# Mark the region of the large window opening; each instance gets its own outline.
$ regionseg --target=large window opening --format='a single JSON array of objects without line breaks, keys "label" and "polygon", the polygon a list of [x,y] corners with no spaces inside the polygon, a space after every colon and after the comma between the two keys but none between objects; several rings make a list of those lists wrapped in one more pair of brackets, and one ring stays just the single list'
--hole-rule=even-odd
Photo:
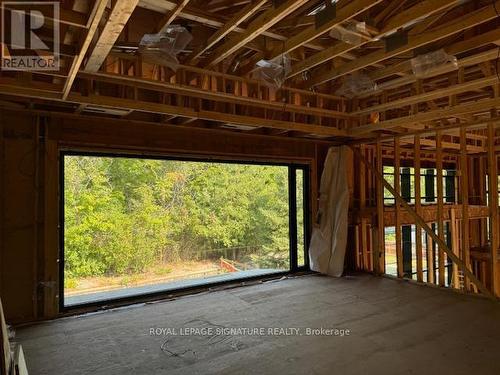
[{"label": "large window opening", "polygon": [[62,158],[62,245],[61,263],[63,307],[94,303],[199,286],[239,279],[305,269],[307,265],[308,217],[307,201],[308,170],[306,166],[279,164],[255,164],[230,162],[143,158],[127,156],[63,153]]}]

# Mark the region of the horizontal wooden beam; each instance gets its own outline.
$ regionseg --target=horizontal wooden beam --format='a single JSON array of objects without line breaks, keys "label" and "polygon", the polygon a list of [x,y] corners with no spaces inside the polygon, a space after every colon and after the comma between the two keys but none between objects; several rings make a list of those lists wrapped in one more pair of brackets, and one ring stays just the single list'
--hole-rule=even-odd
[{"label": "horizontal wooden beam", "polygon": [[[405,130],[404,133],[393,134],[380,136],[378,133],[374,132],[366,135],[366,137],[361,137],[356,140],[349,141],[350,145],[363,144],[374,144],[379,139],[383,142],[391,142],[396,136],[400,138],[400,140],[411,139],[416,135],[420,135],[422,137],[434,136],[438,128],[443,134],[456,136],[457,130],[464,129],[468,131],[473,130],[484,130],[490,122],[496,125],[494,126],[500,126],[500,117],[493,117],[489,118],[482,118],[465,122],[451,122],[446,125],[440,125],[433,128],[417,129]],[[470,134],[469,132],[468,137],[474,137],[477,139],[478,135]]]},{"label": "horizontal wooden beam", "polygon": [[133,77],[107,73],[92,73],[80,72],[79,77],[96,82],[104,82],[133,87],[194,97],[197,98],[211,100],[217,100],[225,102],[283,111],[283,108],[287,111],[334,118],[333,117],[350,120],[354,118],[354,116],[344,112],[309,106],[298,105],[290,103],[284,108],[283,102],[279,101],[273,101],[244,96],[239,96],[223,92],[219,92],[206,89],[201,89],[197,87],[184,84],[177,84],[142,78]]},{"label": "horizontal wooden beam", "polygon": [[60,93],[56,91],[43,90],[20,86],[14,86],[7,84],[0,84],[0,92],[10,95],[64,103],[70,103],[87,106],[90,105],[103,108],[132,110],[135,111],[204,120],[212,121],[225,124],[233,124],[254,127],[265,127],[279,129],[289,131],[296,131],[308,134],[330,137],[346,137],[346,132],[333,127],[291,121],[275,120],[262,117],[258,117],[197,109],[181,105],[170,105],[161,103],[91,94],[87,95],[82,95],[74,92],[69,94],[66,100],[62,100]]},{"label": "horizontal wooden beam", "polygon": [[361,109],[351,113],[355,115],[365,115],[373,112],[384,111],[393,108],[397,108],[411,105],[427,101],[441,98],[462,93],[468,91],[480,89],[490,86],[493,84],[498,83],[498,79],[497,74],[460,84],[451,85],[445,88],[419,94],[408,97]]},{"label": "horizontal wooden beam", "polygon": [[375,124],[371,124],[355,127],[349,130],[349,135],[358,136],[374,131],[387,130],[398,127],[406,127],[423,122],[446,118],[454,117],[460,114],[477,113],[487,111],[500,105],[500,98],[493,98],[459,105],[451,106],[446,108],[423,112],[414,115],[406,116],[384,121]]}]

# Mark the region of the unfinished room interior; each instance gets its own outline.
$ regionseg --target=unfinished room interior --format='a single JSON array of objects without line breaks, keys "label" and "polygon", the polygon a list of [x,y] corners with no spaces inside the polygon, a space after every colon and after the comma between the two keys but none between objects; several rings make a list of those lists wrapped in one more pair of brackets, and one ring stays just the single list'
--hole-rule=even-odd
[{"label": "unfinished room interior", "polygon": [[66,0],[62,1],[1,1],[0,134],[0,375],[145,374],[500,374],[500,220],[499,216],[500,0]]}]

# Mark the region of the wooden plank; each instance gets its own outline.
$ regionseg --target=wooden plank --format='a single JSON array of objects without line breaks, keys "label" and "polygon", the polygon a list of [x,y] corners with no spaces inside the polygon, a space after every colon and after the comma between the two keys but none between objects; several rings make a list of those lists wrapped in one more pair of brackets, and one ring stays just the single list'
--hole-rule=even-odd
[{"label": "wooden plank", "polygon": [[433,242],[432,237],[427,234],[426,237],[426,244],[427,266],[427,283],[434,284],[435,284],[435,262],[433,248]]},{"label": "wooden plank", "polygon": [[[469,187],[468,176],[469,170],[468,166],[467,149],[466,150],[467,145],[466,128],[461,128],[460,131],[460,187],[461,185],[460,193],[462,208],[461,231],[462,238],[461,245],[462,258],[466,267],[471,271],[470,254],[470,239],[469,232],[470,228],[469,223]],[[468,276],[463,277],[466,290],[470,290],[470,286]]]},{"label": "wooden plank", "polygon": [[377,178],[383,182],[385,188],[393,195],[395,199],[414,219],[425,231],[444,251],[454,262],[456,262],[463,271],[484,295],[492,299],[496,299],[485,286],[467,269],[462,261],[451,251],[443,240],[435,234],[432,230],[413,209],[395,190],[384,178],[360,153],[355,147],[351,147],[353,151],[362,161],[375,175]]},{"label": "wooden plank", "polygon": [[[427,146],[426,150],[436,149],[436,144],[435,140],[429,139],[421,139],[420,142],[421,146]],[[467,145],[467,151],[470,153],[481,153],[486,152],[486,147],[482,146]],[[456,143],[442,141],[441,145],[443,149],[456,150],[460,150],[460,144]],[[402,139],[401,142],[403,144],[412,144],[413,141],[409,139]]]},{"label": "wooden plank", "polygon": [[[376,179],[376,194],[377,216],[377,239],[378,241],[377,246],[374,250],[374,257],[373,262],[375,274],[381,274],[385,273],[385,237],[384,214],[384,188],[382,182]],[[383,174],[383,163],[381,142],[379,140],[376,145],[376,166],[379,173]]]},{"label": "wooden plank", "polygon": [[[401,77],[392,79],[384,82],[380,82],[377,87],[373,92],[361,93],[358,98],[364,98],[382,93],[385,90],[391,90],[414,82],[419,79],[415,75],[411,74],[411,63],[400,63],[374,72],[369,76],[373,79],[376,80],[396,74],[406,74]],[[491,60],[496,59],[498,49],[494,48],[486,51],[458,59],[457,63],[459,68],[467,67]],[[500,28],[471,38],[466,41],[477,42],[473,45],[489,44],[500,39]],[[431,71],[425,78],[429,78],[454,71],[457,68],[452,64],[446,64]],[[454,53],[462,53],[464,48],[462,48]]]},{"label": "wooden plank", "polygon": [[[179,17],[188,20],[200,23],[204,25],[218,30],[224,27],[227,22],[222,18],[189,5],[184,10],[180,12]],[[167,13],[175,8],[177,4],[175,2],[166,0],[142,0],[138,6],[154,10],[161,13]],[[289,38],[285,36],[268,30],[262,32],[262,35],[278,41],[285,41]],[[321,45],[310,43],[304,45],[311,49],[320,51],[324,49]],[[241,33],[245,33],[246,29],[238,26],[233,29],[234,32]]]},{"label": "wooden plank", "polygon": [[186,59],[187,63],[192,63],[204,53],[211,48],[220,41],[227,35],[233,31],[242,23],[255,14],[268,0],[259,0],[257,1],[253,1],[245,7],[221,27],[212,35],[210,37],[205,45],[196,51],[195,51]]},{"label": "wooden plank", "polygon": [[278,22],[296,10],[307,2],[307,0],[289,0],[276,8],[272,8],[265,12],[252,22],[248,26],[245,32],[229,39],[219,47],[215,49],[210,58],[203,65],[206,67],[211,67],[217,64],[264,32]]},{"label": "wooden plank", "polygon": [[[402,278],[404,273],[403,270],[402,238],[401,215],[401,208],[399,202],[395,201],[396,223],[395,227],[396,239],[397,272],[398,277]],[[398,195],[400,193],[400,141],[397,136],[394,140],[394,189]]]},{"label": "wooden plank", "polygon": [[[457,2],[457,0],[443,0],[437,5],[435,0],[425,0],[418,3],[414,6],[406,10],[398,15],[391,21],[389,26],[384,27],[376,37],[369,40],[364,40],[359,44],[355,45],[341,42],[336,43],[323,51],[319,52],[308,58],[293,65],[289,77],[292,77],[326,62],[331,60],[352,50],[360,47],[370,42],[374,42],[380,38],[393,32],[406,25],[411,20],[426,17],[440,11],[444,7]],[[322,83],[313,78],[312,86]],[[353,63],[358,60],[356,58]],[[328,66],[327,70],[331,70]]]},{"label": "wooden plank", "polygon": [[447,23],[433,30],[428,31],[418,35],[409,36],[407,44],[388,52],[384,49],[362,56],[351,62],[341,65],[338,69],[334,69],[314,77],[311,81],[310,86],[314,86],[340,77],[393,57],[455,34],[469,28],[479,25],[497,17],[494,5],[500,9],[500,0],[493,3],[478,10],[467,14],[460,18]]},{"label": "wooden plank", "polygon": [[[427,204],[423,206],[422,204],[420,217],[427,223],[433,223],[437,222],[437,204]],[[468,216],[470,220],[489,218],[489,213],[488,206],[474,205],[469,205],[469,212]],[[449,220],[451,216],[451,209],[455,209],[455,215],[457,219],[461,219],[462,215],[462,205],[448,205],[444,205],[443,216],[445,221]],[[395,225],[395,207],[386,207],[384,211],[384,222],[386,227]],[[412,217],[403,210],[401,213],[401,225],[411,225],[415,223]],[[359,211],[359,217],[364,216],[368,217],[376,210],[373,208],[368,208],[364,211]]]},{"label": "wooden plank", "polygon": [[[456,217],[454,208],[451,210],[450,227],[451,245],[451,249],[456,256],[460,257],[459,251],[458,236],[458,229]],[[458,271],[458,265],[455,263],[453,263],[451,272],[452,272],[451,286],[459,290],[460,286]]]},{"label": "wooden plank", "polygon": [[108,1],[106,0],[98,0],[94,2],[94,7],[89,18],[89,27],[84,38],[82,43],[78,54],[73,60],[70,68],[69,73],[64,85],[62,97],[65,101],[70,91],[72,86],[84,58],[95,35],[100,21],[103,15],[107,5]]},{"label": "wooden plank", "polygon": [[[117,84],[129,85],[135,88],[142,88],[155,91],[184,95],[204,99],[219,100],[225,102],[271,109],[283,111],[283,102],[266,100],[246,96],[224,93],[226,92],[215,92],[184,84],[175,84],[148,79],[123,76],[106,73],[80,73],[79,77],[95,81],[107,82]],[[289,104],[285,106],[288,111],[319,116],[338,116],[342,118],[349,119],[354,117],[350,115],[339,111],[330,110],[311,106]]]},{"label": "wooden plank", "polygon": [[469,82],[451,85],[445,88],[419,94],[377,105],[361,109],[351,113],[355,115],[365,115],[374,112],[382,111],[394,108],[397,108],[424,102],[458,94],[469,91],[472,91],[484,88],[490,86],[498,81],[498,77],[494,74],[487,77],[477,79]]},{"label": "wooden plank", "polygon": [[116,0],[116,1],[107,21],[93,49],[85,66],[85,71],[92,72],[98,71],[104,61],[122,32],[133,12],[140,0]]},{"label": "wooden plank", "polygon": [[498,169],[497,156],[495,153],[495,144],[496,136],[495,127],[491,122],[488,126],[488,181],[489,185],[488,194],[488,203],[490,211],[490,227],[489,231],[490,253],[490,269],[491,267],[490,277],[491,289],[493,294],[498,297],[499,296],[498,275],[498,251],[499,243],[498,208]]},{"label": "wooden plank", "polygon": [[[178,106],[173,106],[160,103],[110,97],[95,95],[90,95],[86,96],[75,93],[70,93],[65,101],[67,103],[74,103],[80,105],[93,105],[105,108],[117,108],[144,112],[170,115],[191,118],[256,127],[269,127],[286,130],[291,130],[302,131],[310,134],[330,136],[346,136],[346,132],[333,127],[288,121],[276,120],[258,117],[202,110],[196,110],[188,107]],[[15,87],[8,85],[0,84],[0,89],[4,93],[21,97],[43,98],[61,102],[62,100],[59,93],[55,92],[48,92],[27,87]]]},{"label": "wooden plank", "polygon": [[[385,89],[400,86],[403,84],[412,83],[409,81],[417,79],[413,74],[407,74],[412,72],[411,59],[406,61],[388,66],[370,73],[369,76],[374,80],[379,80],[394,75],[405,75],[401,78],[381,83],[375,92]],[[485,46],[491,44],[500,39],[500,30],[494,28],[493,30],[473,36],[465,40],[444,47],[444,51],[452,55],[462,54],[476,48]],[[492,53],[498,50],[496,49],[488,51],[458,59],[457,63],[459,67],[473,65],[479,62],[490,60],[497,57]],[[445,64],[432,70],[426,74],[426,78],[428,78],[456,70],[454,64]],[[488,52],[492,54],[488,58]],[[360,96],[363,97],[362,93]]]},{"label": "wooden plank", "polygon": [[382,0],[356,0],[352,1],[344,1],[344,6],[337,8],[336,17],[329,21],[318,27],[314,25],[310,26],[304,30],[292,36],[285,42],[283,46],[276,47],[270,54],[269,58],[274,58],[283,53],[289,53],[309,42],[310,42],[333,29],[348,20],[352,19],[368,10],[372,7],[382,2]]},{"label": "wooden plank", "polygon": [[[417,135],[414,140],[414,179],[415,201],[415,210],[418,215],[422,214],[421,213],[421,172],[420,143],[420,137]],[[421,227],[417,224],[415,225],[416,253],[416,259],[417,281],[423,282],[423,265],[422,242],[422,236]]]},{"label": "wooden plank", "polygon": [[[441,143],[442,141],[442,134],[439,130],[436,134],[436,179],[437,201],[437,225],[439,238],[444,242],[444,228],[443,207],[444,203],[443,184],[443,156]],[[438,250],[438,284],[441,286],[445,286],[445,253],[443,248],[439,245]]]},{"label": "wooden plank", "polygon": [[[362,218],[360,223],[361,239],[361,245],[363,266],[362,270],[369,271],[368,256],[367,230],[368,222],[366,218]],[[364,209],[366,206],[366,188],[367,184],[366,175],[366,168],[363,167],[361,162],[359,162],[359,186],[360,188],[359,193],[360,209]],[[360,148],[360,153],[365,154],[366,150],[365,146],[361,145]]]},{"label": "wooden plank", "polygon": [[[349,134],[355,136],[359,136],[373,131],[382,130],[388,130],[397,127],[405,127],[410,128],[415,124],[445,118],[455,117],[461,114],[475,113],[485,111],[500,105],[500,98],[491,98],[470,103],[460,104],[453,106],[424,112],[414,115],[405,116],[394,119],[378,122],[380,123],[374,124],[363,125],[349,129]],[[454,124],[445,128],[453,128],[463,126],[460,124]]]},{"label": "wooden plank", "polygon": [[171,12],[164,16],[158,25],[157,29],[158,33],[165,31],[170,25],[179,15],[189,2],[191,0],[181,0],[177,5]]}]

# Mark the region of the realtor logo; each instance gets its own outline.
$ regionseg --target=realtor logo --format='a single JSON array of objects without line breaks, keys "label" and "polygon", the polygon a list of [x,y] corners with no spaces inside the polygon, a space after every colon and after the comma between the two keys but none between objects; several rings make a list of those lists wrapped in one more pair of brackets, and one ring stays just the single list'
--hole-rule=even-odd
[{"label": "realtor logo", "polygon": [[12,71],[58,71],[60,66],[60,57],[59,6],[59,2],[43,1],[30,2],[26,1],[1,1],[1,8],[1,69]]}]

